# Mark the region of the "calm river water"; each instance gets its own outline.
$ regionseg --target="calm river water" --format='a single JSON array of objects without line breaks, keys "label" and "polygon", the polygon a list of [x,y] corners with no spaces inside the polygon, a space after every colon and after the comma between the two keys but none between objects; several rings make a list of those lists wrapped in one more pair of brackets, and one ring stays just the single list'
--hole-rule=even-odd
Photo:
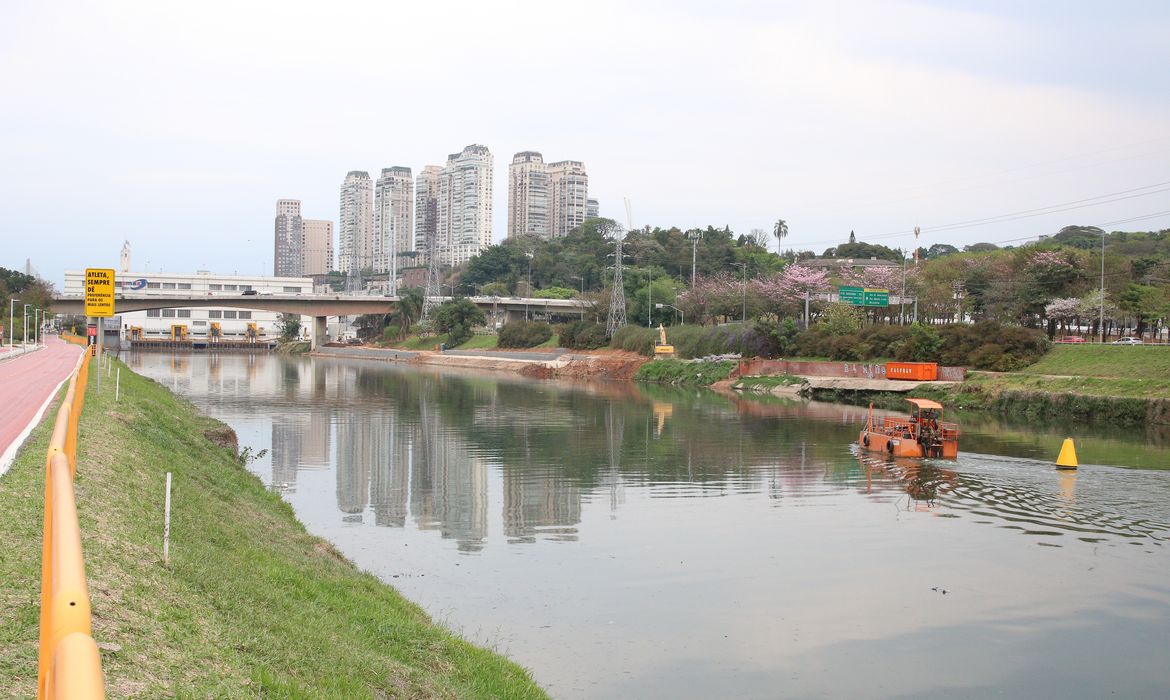
[{"label": "calm river water", "polygon": [[289,501],[309,530],[332,541],[348,558],[392,584],[447,626],[518,661],[556,698],[987,697],[1170,698],[1170,471],[1103,466],[1169,467],[1165,436],[1080,429],[1081,470],[1064,474],[1051,467],[1066,429],[963,416],[959,460],[896,463],[855,453],[864,409],[828,404],[730,398],[709,392],[637,387],[626,383],[571,384],[423,370],[374,362],[276,357],[143,354],[129,357],[131,367],[166,384],[236,430],[242,445],[270,451],[250,467]]}]

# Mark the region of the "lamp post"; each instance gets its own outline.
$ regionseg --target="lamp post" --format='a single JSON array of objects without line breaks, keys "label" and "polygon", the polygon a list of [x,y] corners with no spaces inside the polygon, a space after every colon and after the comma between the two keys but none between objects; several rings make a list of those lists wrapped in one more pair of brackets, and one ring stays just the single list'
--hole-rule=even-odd
[{"label": "lamp post", "polygon": [[38,308],[34,308],[34,348],[38,347],[40,342],[40,326],[43,321],[43,314],[42,310]]},{"label": "lamp post", "polygon": [[664,307],[673,309],[680,314],[680,325],[685,325],[685,314],[682,310],[677,307],[675,305],[659,303],[654,306],[659,309]]},{"label": "lamp post", "polygon": [[33,305],[27,303],[23,305],[23,328],[22,345],[27,353],[27,332],[28,328],[27,319],[27,314],[28,308]]},{"label": "lamp post", "polygon": [[529,321],[529,300],[532,296],[532,260],[534,256],[534,252],[528,251],[526,255],[528,259],[528,287],[525,299],[525,322]]},{"label": "lamp post", "polygon": [[744,276],[743,277],[742,292],[743,290],[743,302],[742,321],[746,324],[746,292],[747,270],[747,263],[745,262],[739,263],[734,261],[731,265],[742,267]]},{"label": "lamp post", "polygon": [[581,282],[580,292],[582,298],[584,294],[584,277],[582,276],[573,275],[568,278],[578,280]]},{"label": "lamp post", "polygon": [[653,272],[652,267],[648,267],[648,303],[647,314],[648,328],[653,326],[651,316],[653,307],[652,298],[652,286],[653,278],[652,276]]},{"label": "lamp post", "polygon": [[10,334],[10,349],[15,348],[14,339],[14,333],[15,329],[14,324],[14,307],[16,302],[22,301],[16,298],[12,298],[10,301],[10,322],[9,326]]}]

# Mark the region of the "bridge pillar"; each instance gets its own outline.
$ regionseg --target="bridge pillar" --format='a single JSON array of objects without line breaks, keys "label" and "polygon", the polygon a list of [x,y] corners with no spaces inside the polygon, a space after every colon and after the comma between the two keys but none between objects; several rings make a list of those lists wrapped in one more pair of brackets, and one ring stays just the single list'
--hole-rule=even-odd
[{"label": "bridge pillar", "polygon": [[319,345],[325,342],[327,330],[327,316],[315,316],[313,319],[313,326],[311,340],[311,345],[310,349],[314,350],[318,349]]},{"label": "bridge pillar", "polygon": [[525,310],[523,307],[511,308],[512,307],[505,309],[504,318],[505,323],[525,320]]}]

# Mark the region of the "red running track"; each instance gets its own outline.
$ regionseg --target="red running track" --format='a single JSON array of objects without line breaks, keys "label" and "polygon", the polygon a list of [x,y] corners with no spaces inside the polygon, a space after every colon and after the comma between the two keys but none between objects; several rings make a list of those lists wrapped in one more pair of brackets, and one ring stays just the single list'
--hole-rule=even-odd
[{"label": "red running track", "polygon": [[70,375],[84,349],[78,345],[68,343],[55,336],[46,336],[44,349],[0,363],[0,474],[7,470],[8,463],[15,454],[15,450],[10,450],[60,383]]}]

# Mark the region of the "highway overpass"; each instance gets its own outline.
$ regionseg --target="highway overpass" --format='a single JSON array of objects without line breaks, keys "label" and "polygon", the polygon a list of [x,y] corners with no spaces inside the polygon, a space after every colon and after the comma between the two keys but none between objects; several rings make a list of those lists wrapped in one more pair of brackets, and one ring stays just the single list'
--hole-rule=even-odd
[{"label": "highway overpass", "polygon": [[[251,295],[214,292],[200,295],[150,292],[131,292],[115,294],[114,314],[169,308],[225,307],[294,314],[313,317],[313,347],[325,336],[326,317],[370,314],[383,314],[392,312],[400,297],[335,294],[257,294]],[[468,298],[493,318],[503,321],[523,320],[529,314],[566,316],[583,315],[592,306],[589,302],[577,299],[564,300],[514,297],[474,296]],[[79,295],[57,295],[49,309],[56,314],[84,315],[84,298]],[[440,303],[453,297],[436,297]]]}]

